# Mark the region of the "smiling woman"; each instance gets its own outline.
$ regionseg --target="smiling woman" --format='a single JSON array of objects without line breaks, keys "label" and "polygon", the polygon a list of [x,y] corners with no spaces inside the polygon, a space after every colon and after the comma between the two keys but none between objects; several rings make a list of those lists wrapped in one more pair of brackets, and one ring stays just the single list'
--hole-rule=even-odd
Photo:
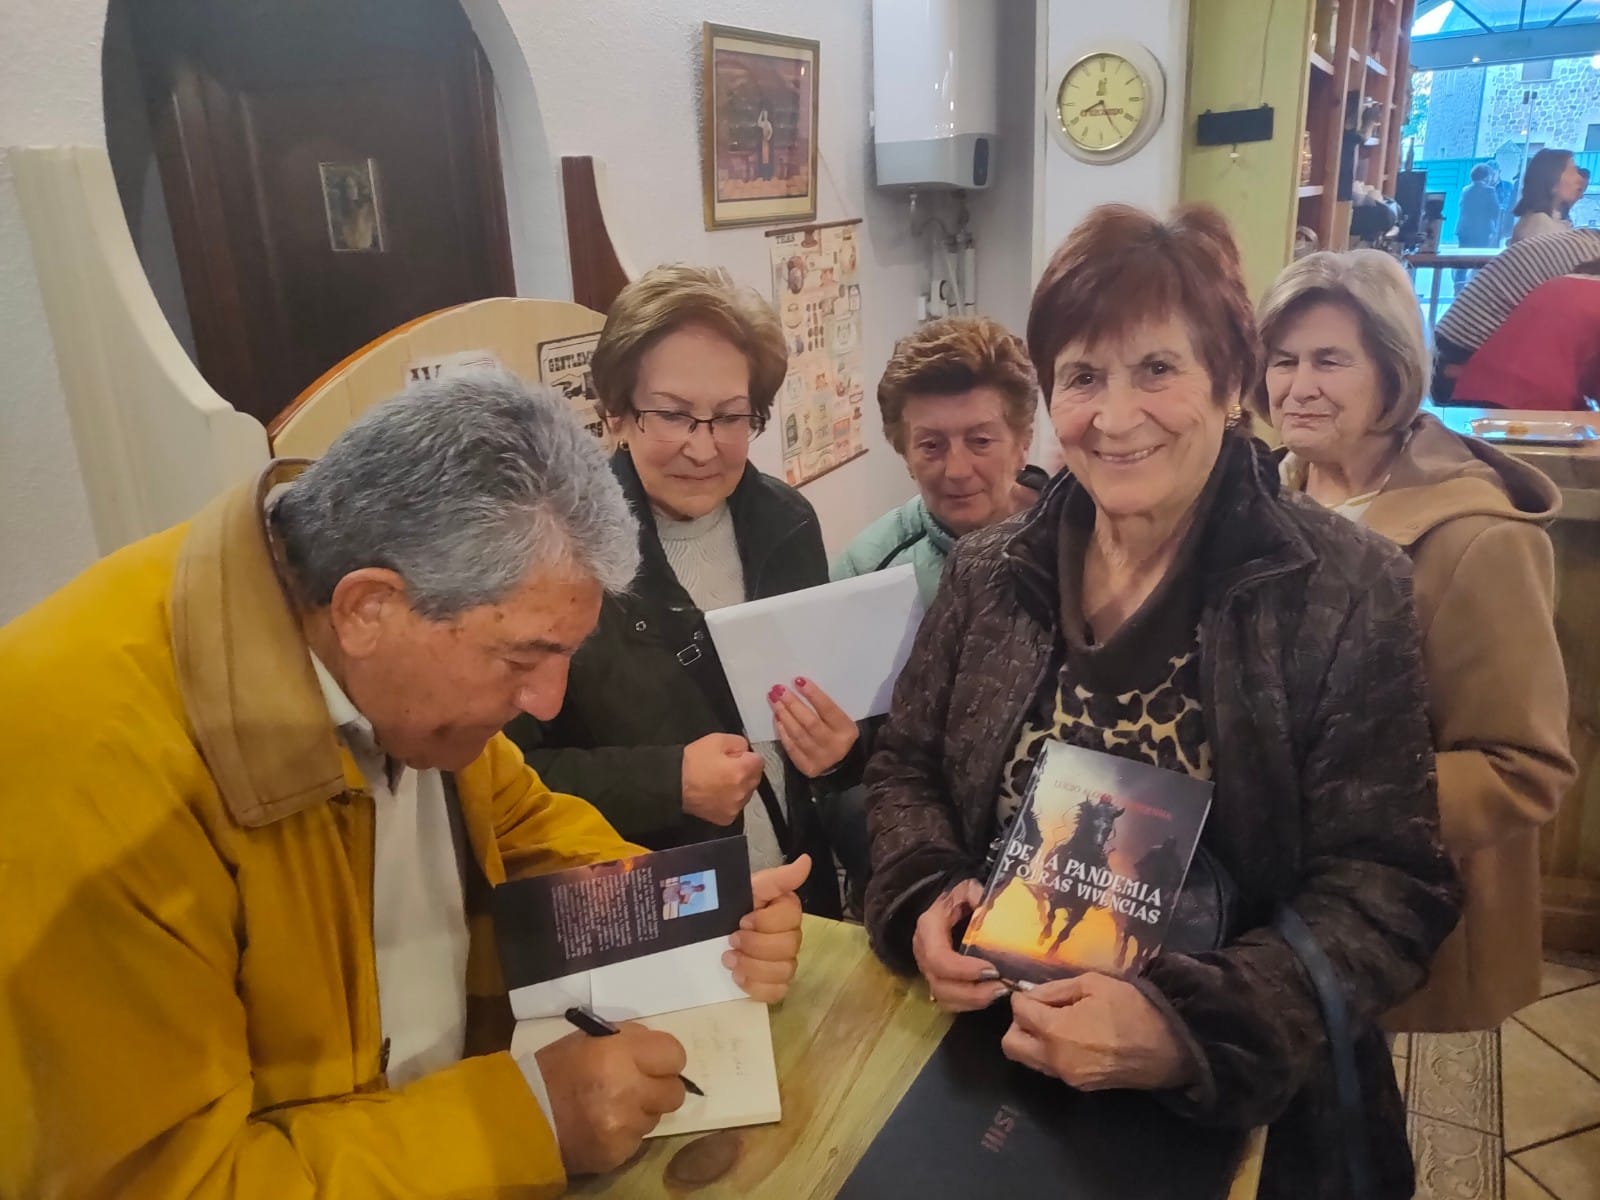
[{"label": "smiling woman", "polygon": [[[1282,491],[1267,451],[1229,425],[1257,373],[1256,329],[1230,230],[1214,210],[1182,209],[1169,222],[1116,205],[1095,211],[1054,255],[1034,293],[1027,338],[1068,468],[1027,515],[963,537],[921,629],[866,776],[872,863],[865,919],[879,954],[922,973],[934,998],[951,1011],[1011,1002],[1017,1017],[1002,1046],[1015,1061],[1078,1086],[1153,1089],[1186,1115],[1222,1127],[1270,1124],[1260,1195],[1333,1200],[1350,1194],[1317,992],[1273,916],[1291,907],[1329,958],[1358,1026],[1356,1056],[1379,1198],[1412,1195],[1412,1168],[1392,1066],[1374,1017],[1420,984],[1426,960],[1456,919],[1454,877],[1439,844],[1415,618],[1391,546]],[[1012,998],[981,961],[956,952],[952,932],[976,902],[1044,744],[1051,738],[1215,782],[1215,800],[1177,910],[1192,912],[1202,889],[1237,892],[1237,914],[1189,925],[1135,982],[1090,975],[1072,994]]]},{"label": "smiling woman", "polygon": [[[809,850],[820,864],[830,861],[812,806],[812,782],[836,769],[856,744],[857,728],[819,687],[803,680],[773,679],[772,703],[780,741],[750,746],[702,618],[708,610],[827,582],[819,519],[795,489],[754,469],[748,445],[765,427],[788,365],[785,338],[767,302],[707,267],[657,267],[624,289],[612,306],[591,363],[599,403],[619,448],[611,463],[640,525],[641,574],[626,594],[606,597],[596,635],[574,657],[566,702],[558,716],[520,719],[508,729],[547,784],[589,798],[625,836],[655,849],[744,831],[756,866],[770,866]],[[807,903],[826,914],[839,911],[833,871],[815,871]]]}]

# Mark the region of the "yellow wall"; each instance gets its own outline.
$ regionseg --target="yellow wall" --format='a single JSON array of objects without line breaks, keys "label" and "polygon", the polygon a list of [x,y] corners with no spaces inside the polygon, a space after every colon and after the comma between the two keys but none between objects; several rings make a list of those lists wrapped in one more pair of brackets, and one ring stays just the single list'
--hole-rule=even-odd
[{"label": "yellow wall", "polygon": [[[1307,59],[1315,0],[1192,0],[1184,147],[1180,187],[1183,201],[1212,203],[1231,220],[1241,251],[1246,281],[1257,300],[1289,259],[1295,227],[1301,141],[1307,88]],[[1264,102],[1275,107],[1273,140],[1237,146],[1199,147],[1195,141],[1195,120],[1202,112],[1256,107]]]}]

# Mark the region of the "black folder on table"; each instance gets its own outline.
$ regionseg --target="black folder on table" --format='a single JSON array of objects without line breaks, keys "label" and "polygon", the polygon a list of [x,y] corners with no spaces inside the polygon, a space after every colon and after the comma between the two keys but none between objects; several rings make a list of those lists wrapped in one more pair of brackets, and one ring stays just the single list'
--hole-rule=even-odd
[{"label": "black folder on table", "polygon": [[1009,1023],[1009,1005],[1001,1004],[986,1012],[959,1016],[838,1194],[846,1200],[938,1200],[977,1197],[1049,1197],[1070,1200],[1213,1200],[1227,1194],[1243,1145],[1242,1135],[1182,1121],[1147,1094],[1129,1091],[1081,1092],[1005,1059],[998,1045]]}]

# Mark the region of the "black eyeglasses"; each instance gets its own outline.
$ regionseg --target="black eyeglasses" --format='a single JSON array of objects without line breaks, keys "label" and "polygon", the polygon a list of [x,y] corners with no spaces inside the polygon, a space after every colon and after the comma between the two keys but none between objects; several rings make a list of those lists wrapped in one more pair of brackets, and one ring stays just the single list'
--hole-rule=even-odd
[{"label": "black eyeglasses", "polygon": [[689,441],[703,424],[708,428],[714,443],[729,447],[747,443],[760,433],[763,427],[761,419],[752,413],[724,414],[709,418],[700,418],[685,412],[674,410],[634,410],[634,417],[641,431],[659,442],[677,444]]}]

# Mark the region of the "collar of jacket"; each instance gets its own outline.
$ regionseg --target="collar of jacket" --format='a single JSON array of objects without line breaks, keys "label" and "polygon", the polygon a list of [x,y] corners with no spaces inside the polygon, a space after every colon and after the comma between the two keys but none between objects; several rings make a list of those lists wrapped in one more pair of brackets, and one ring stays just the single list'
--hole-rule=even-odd
[{"label": "collar of jacket", "polygon": [[[802,530],[812,515],[808,505],[790,488],[771,479],[747,462],[741,479],[727,500],[739,556],[744,570],[747,599],[759,595],[759,582],[765,567],[788,539]],[[612,457],[612,468],[641,527],[641,545],[645,568],[635,586],[643,589],[651,579],[675,581],[656,531],[656,514],[628,451],[620,450]]]},{"label": "collar of jacket", "polygon": [[263,516],[264,501],[273,487],[294,480],[309,464],[306,460],[279,460],[269,464],[255,481],[234,487],[208,505],[194,519],[181,550],[169,597],[172,646],[180,690],[194,740],[230,813],[243,827],[258,828],[365,785],[351,757],[340,748],[293,606],[274,565]]},{"label": "collar of jacket", "polygon": [[[1238,586],[1314,563],[1317,554],[1302,533],[1280,511],[1277,465],[1268,447],[1243,432],[1226,432],[1210,484],[1218,489],[1197,556],[1206,608]],[[1048,629],[1059,626],[1059,591],[1057,542],[1064,512],[1082,485],[1066,470],[1052,480],[1037,505],[1025,515],[1004,552],[1022,601],[1032,616]]]}]

